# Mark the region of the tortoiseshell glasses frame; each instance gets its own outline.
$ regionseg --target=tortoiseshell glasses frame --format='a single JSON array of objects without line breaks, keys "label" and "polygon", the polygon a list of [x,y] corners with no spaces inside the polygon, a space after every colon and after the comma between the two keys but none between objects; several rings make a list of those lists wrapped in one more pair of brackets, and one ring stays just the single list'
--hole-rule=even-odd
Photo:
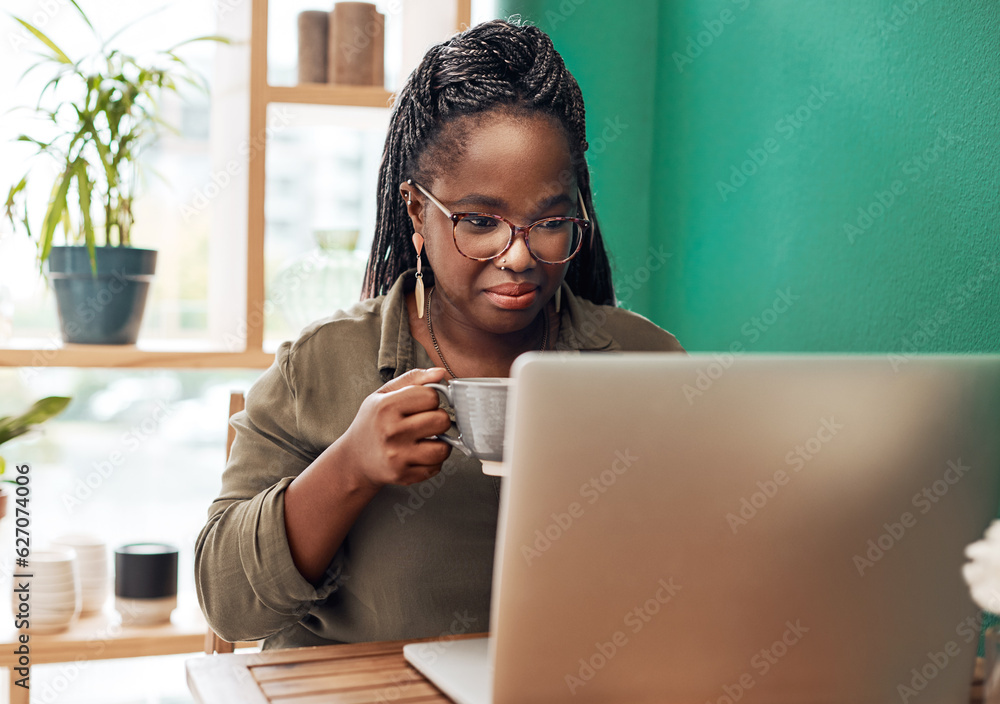
[{"label": "tortoiseshell glasses frame", "polygon": [[[515,224],[501,215],[481,212],[452,212],[429,191],[418,183],[410,179],[406,183],[416,188],[424,195],[450,219],[453,225],[452,232],[456,248],[464,257],[477,261],[490,261],[506,254],[513,244],[518,233],[523,231],[526,245],[533,258],[545,264],[560,264],[572,260],[581,248],[583,241],[591,231],[591,225],[581,193],[578,188],[577,194],[583,218],[563,217],[544,218],[522,227]],[[497,252],[488,256],[475,256],[463,250],[459,242],[458,232],[460,223],[472,223],[471,227],[476,227],[474,219],[496,220],[506,224],[510,232],[506,244]],[[567,225],[573,228],[571,251],[565,256],[557,258],[546,258],[532,249],[530,237],[533,228],[544,225],[544,229],[536,229],[535,233],[550,229],[555,234]]]}]

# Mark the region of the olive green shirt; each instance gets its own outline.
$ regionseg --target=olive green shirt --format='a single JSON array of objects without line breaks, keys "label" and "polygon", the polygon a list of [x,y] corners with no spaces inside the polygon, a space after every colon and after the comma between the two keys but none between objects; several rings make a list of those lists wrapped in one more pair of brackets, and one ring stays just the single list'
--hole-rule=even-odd
[{"label": "olive green shirt", "polygon": [[[245,410],[232,418],[236,436],[219,497],[209,507],[208,520],[197,539],[195,561],[198,596],[209,623],[220,636],[231,641],[266,639],[264,648],[430,637],[443,634],[487,631],[501,480],[482,473],[480,462],[453,451],[437,476],[412,486],[385,485],[362,512],[317,585],[305,580],[293,563],[285,531],[283,493],[291,481],[349,428],[363,400],[389,380],[411,369],[438,366],[410,334],[405,296],[415,281],[409,272],[400,277],[386,295],[361,302],[307,327],[296,341],[281,344],[273,364],[248,391]],[[557,350],[683,351],[676,339],[643,317],[615,307],[598,306],[575,296],[564,284]]]}]

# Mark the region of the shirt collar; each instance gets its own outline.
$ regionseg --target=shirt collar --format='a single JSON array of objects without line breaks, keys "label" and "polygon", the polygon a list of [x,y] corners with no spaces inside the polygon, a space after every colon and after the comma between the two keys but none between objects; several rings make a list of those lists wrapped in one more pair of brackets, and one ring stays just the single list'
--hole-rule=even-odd
[{"label": "shirt collar", "polygon": [[[413,365],[414,341],[410,333],[406,303],[406,294],[415,288],[414,267],[400,275],[385,295],[381,308],[381,336],[378,354],[378,365],[383,382],[407,372]],[[425,274],[425,281],[433,279]]]},{"label": "shirt collar", "polygon": [[564,281],[561,287],[561,322],[559,336],[555,346],[556,350],[601,351],[610,351],[621,350],[621,345],[607,332],[608,306],[596,305],[575,295]]}]

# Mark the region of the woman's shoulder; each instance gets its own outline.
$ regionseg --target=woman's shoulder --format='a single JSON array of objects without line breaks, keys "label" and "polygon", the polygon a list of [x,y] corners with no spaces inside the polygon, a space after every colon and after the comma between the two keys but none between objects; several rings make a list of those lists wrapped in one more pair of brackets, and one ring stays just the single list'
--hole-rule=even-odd
[{"label": "woman's shoulder", "polygon": [[599,305],[578,296],[574,296],[575,318],[580,318],[573,323],[580,338],[596,340],[605,339],[606,348],[627,351],[651,351],[684,352],[684,348],[672,333],[668,332],[640,314],[612,305]]},{"label": "woman's shoulder", "polygon": [[351,357],[360,357],[369,353],[374,354],[379,348],[383,326],[383,315],[385,311],[385,295],[358,302],[311,323],[301,330],[297,338],[283,343],[279,349],[279,358],[283,357],[297,366],[318,362],[329,364],[331,360],[341,357],[338,352],[350,352]]}]

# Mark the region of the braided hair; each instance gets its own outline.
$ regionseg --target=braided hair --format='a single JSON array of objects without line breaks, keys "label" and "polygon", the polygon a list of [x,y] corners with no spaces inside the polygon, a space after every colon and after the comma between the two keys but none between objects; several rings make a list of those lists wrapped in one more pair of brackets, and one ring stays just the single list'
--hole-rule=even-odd
[{"label": "braided hair", "polygon": [[516,117],[544,114],[558,122],[565,131],[570,145],[572,168],[592,224],[590,239],[570,263],[564,279],[575,293],[597,304],[615,301],[610,267],[593,207],[589,171],[583,155],[588,146],[585,133],[585,110],[580,88],[546,34],[534,26],[522,24],[495,19],[476,26],[432,47],[404,85],[393,107],[379,173],[376,230],[364,278],[363,299],[384,294],[404,271],[413,266],[412,224],[397,187],[406,179],[428,180],[461,156],[461,135],[454,129],[468,120],[499,112]]}]

